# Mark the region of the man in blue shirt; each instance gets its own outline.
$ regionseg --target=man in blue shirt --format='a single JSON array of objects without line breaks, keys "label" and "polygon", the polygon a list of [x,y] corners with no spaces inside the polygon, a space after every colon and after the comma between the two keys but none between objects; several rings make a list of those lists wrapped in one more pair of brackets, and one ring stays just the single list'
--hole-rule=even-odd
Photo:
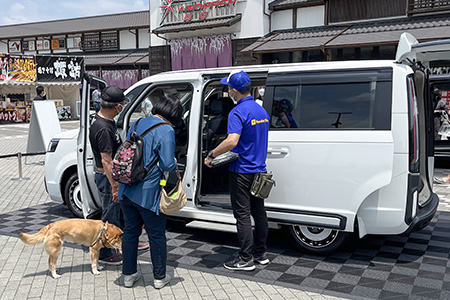
[{"label": "man in blue shirt", "polygon": [[[221,83],[229,86],[229,96],[238,104],[228,115],[228,137],[214,149],[210,151],[204,162],[209,168],[213,159],[217,156],[232,150],[234,152],[239,154],[239,159],[230,163],[230,193],[234,216],[237,222],[237,228],[240,247],[239,256],[230,262],[224,263],[224,267],[231,270],[240,270],[251,271],[255,269],[254,263],[269,264],[266,254],[266,242],[268,230],[268,222],[263,199],[257,198],[250,194],[250,190],[255,174],[266,171],[266,160],[268,144],[269,115],[254,99],[250,94],[251,84],[250,77],[243,71],[233,73],[222,79]],[[255,230],[253,235],[251,221],[251,215],[255,222]]]}]

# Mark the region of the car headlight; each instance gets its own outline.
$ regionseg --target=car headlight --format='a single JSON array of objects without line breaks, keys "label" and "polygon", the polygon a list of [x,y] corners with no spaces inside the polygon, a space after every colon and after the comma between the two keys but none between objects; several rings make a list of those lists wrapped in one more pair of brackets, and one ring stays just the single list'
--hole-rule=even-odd
[{"label": "car headlight", "polygon": [[52,139],[49,144],[47,150],[47,152],[55,152],[56,149],[58,145],[59,141],[59,139]]}]

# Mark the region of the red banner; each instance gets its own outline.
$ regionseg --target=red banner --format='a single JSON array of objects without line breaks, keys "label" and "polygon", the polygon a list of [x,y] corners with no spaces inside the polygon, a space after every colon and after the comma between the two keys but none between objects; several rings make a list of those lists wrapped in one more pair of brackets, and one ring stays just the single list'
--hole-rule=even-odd
[{"label": "red banner", "polygon": [[35,82],[37,77],[36,69],[36,65],[34,60],[34,56],[10,55],[8,61],[8,80],[18,81]]}]

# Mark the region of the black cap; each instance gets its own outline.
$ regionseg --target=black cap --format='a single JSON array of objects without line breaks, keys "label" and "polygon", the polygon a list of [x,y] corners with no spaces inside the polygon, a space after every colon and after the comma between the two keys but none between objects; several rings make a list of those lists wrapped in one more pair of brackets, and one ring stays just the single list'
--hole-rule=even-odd
[{"label": "black cap", "polygon": [[123,102],[125,101],[125,97],[122,90],[119,87],[115,86],[109,86],[102,90],[101,97],[102,99],[107,102],[113,102],[118,103]]}]

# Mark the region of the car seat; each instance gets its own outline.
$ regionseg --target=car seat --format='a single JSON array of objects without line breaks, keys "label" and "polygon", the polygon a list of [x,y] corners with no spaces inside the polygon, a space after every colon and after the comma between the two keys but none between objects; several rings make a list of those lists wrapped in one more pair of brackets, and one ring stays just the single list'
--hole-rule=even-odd
[{"label": "car seat", "polygon": [[222,97],[213,100],[211,104],[211,114],[212,118],[207,121],[205,128],[205,141],[206,145],[205,149],[209,150],[213,149],[222,141],[226,138],[227,132],[227,124],[228,116],[229,112],[233,109],[234,103],[231,98],[227,97]]}]

